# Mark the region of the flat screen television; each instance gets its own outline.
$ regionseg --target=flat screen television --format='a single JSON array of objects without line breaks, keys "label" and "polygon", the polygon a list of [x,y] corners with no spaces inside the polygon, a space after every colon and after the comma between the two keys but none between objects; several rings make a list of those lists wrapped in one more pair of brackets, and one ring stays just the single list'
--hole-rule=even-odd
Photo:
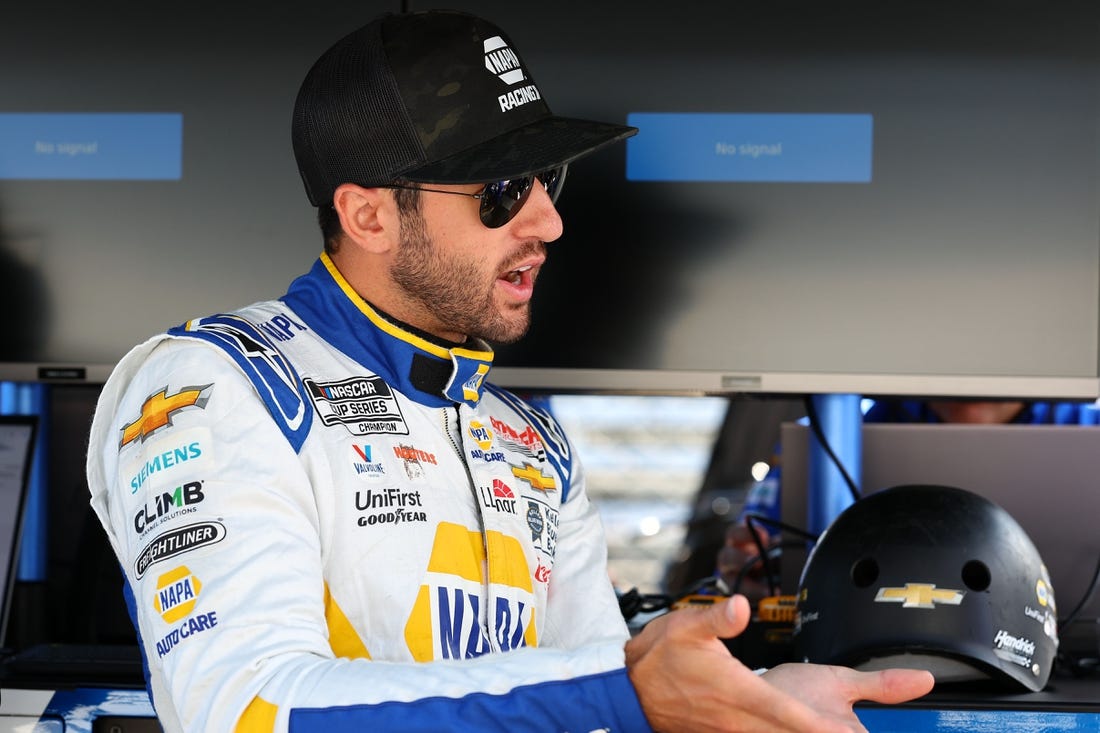
[{"label": "flat screen television", "polygon": [[[450,3],[494,20],[509,32],[554,112],[637,124],[639,135],[573,166],[559,204],[566,228],[539,280],[532,331],[521,343],[499,348],[494,379],[507,386],[564,391],[828,393],[1089,398],[1100,396],[1100,197],[1098,189],[1100,6],[1080,0],[704,3],[564,0],[550,5],[487,1]],[[0,341],[0,379],[101,381],[129,346],[185,319],[275,296],[317,256],[322,244],[292,159],[288,125],[296,87],[311,62],[329,44],[380,11],[401,9],[400,2],[316,3],[257,7],[199,2],[164,8],[128,0],[103,6],[66,2],[6,7],[0,35],[0,286],[6,334]]]}]

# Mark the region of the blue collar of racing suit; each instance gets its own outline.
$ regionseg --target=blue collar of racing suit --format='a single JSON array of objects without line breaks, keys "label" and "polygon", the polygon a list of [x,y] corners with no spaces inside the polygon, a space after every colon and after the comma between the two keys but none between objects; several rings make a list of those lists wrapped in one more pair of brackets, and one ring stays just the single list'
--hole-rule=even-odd
[{"label": "blue collar of racing suit", "polygon": [[480,400],[494,355],[491,346],[476,338],[467,345],[449,345],[384,316],[354,291],[324,252],[307,273],[294,280],[282,300],[314,331],[327,342],[357,362],[368,366],[391,385],[421,404],[438,407],[459,403],[475,406]]}]

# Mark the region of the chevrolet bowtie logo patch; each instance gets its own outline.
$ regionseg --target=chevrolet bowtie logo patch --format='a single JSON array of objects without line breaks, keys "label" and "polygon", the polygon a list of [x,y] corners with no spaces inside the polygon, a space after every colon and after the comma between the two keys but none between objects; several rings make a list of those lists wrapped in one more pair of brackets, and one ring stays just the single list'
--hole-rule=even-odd
[{"label": "chevrolet bowtie logo patch", "polygon": [[529,463],[525,463],[523,468],[519,468],[515,466],[511,466],[511,471],[516,478],[527,482],[535,489],[539,491],[546,492],[553,491],[557,489],[556,483],[553,477],[543,474],[536,468]]},{"label": "chevrolet bowtie logo patch", "polygon": [[139,418],[123,428],[119,449],[139,439],[143,442],[155,432],[171,424],[171,416],[180,410],[190,407],[205,408],[213,384],[202,386],[186,387],[176,394],[167,395],[167,387],[148,397],[142,406]]},{"label": "chevrolet bowtie logo patch", "polygon": [[934,584],[914,583],[906,583],[905,588],[880,588],[875,598],[875,602],[886,602],[901,603],[903,608],[918,608],[933,609],[936,604],[953,605],[960,605],[965,592],[949,589],[937,589]]}]

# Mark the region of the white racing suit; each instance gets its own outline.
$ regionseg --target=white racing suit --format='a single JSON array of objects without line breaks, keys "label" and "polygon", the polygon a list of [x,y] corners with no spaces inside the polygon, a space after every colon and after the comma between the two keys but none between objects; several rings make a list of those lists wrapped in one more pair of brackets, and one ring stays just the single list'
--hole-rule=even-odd
[{"label": "white racing suit", "polygon": [[154,707],[167,731],[540,731],[577,733],[650,730],[624,668],[623,646],[628,634],[606,572],[606,550],[598,515],[587,498],[582,471],[557,423],[548,414],[485,382],[493,352],[483,344],[450,349],[385,319],[354,293],[324,254],[309,273],[295,281],[282,299],[187,323],[137,347],[121,361],[103,390],[94,419],[87,465],[93,504],[123,568],[131,611],[136,620]]}]

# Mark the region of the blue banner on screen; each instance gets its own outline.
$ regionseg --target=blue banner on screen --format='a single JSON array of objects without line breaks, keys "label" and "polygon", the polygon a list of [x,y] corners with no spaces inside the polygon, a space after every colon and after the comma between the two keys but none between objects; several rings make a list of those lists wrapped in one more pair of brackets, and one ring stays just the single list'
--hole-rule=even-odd
[{"label": "blue banner on screen", "polygon": [[870,183],[872,174],[873,117],[867,114],[630,113],[627,122],[639,128],[639,134],[627,140],[627,179],[637,181],[816,182],[827,183]]},{"label": "blue banner on screen", "polygon": [[66,180],[177,180],[181,178],[182,158],[182,115],[177,113],[0,113],[0,179]]}]

